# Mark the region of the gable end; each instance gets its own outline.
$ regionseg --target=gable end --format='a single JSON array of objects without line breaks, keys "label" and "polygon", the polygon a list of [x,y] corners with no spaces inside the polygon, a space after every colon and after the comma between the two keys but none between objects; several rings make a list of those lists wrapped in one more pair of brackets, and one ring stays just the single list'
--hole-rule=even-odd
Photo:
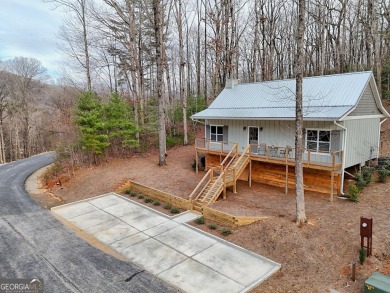
[{"label": "gable end", "polygon": [[367,83],[367,84],[358,103],[356,107],[348,116],[357,116],[374,115],[378,115],[382,114],[379,110],[377,105],[375,99],[371,85],[371,83]]}]

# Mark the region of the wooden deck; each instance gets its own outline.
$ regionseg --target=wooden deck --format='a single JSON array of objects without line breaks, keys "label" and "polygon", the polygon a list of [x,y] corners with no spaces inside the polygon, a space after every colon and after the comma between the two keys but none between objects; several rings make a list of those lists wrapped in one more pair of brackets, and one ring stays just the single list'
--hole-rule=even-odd
[{"label": "wooden deck", "polygon": [[[294,148],[283,146],[274,146],[262,144],[257,145],[251,145],[250,159],[253,161],[258,161],[287,166],[295,166],[295,160],[294,156],[295,152]],[[317,170],[332,171],[336,172],[342,169],[343,151],[323,152],[316,152],[305,149],[304,158],[302,162],[304,168],[316,169]],[[206,154],[219,155],[222,160],[225,157],[229,151],[228,146],[234,144],[225,142],[211,144],[206,142],[200,144],[196,142],[195,149],[196,147],[196,152]],[[265,147],[261,155],[257,150],[262,146]],[[318,160],[325,157],[327,160]],[[253,151],[255,148],[256,152]]]},{"label": "wooden deck", "polygon": [[[295,164],[295,149],[289,146],[278,146],[262,144],[248,146],[248,158],[250,163],[247,171],[243,173],[240,179],[251,181],[263,183],[279,186],[284,186],[286,194],[289,188],[294,188],[295,184],[295,172],[294,168]],[[340,193],[340,178],[339,174],[342,169],[343,151],[322,152],[305,150],[302,163],[304,170],[304,181],[305,189],[330,194],[330,199],[332,202],[334,193]],[[204,154],[206,158],[206,169],[217,167],[223,161],[232,154],[228,152],[228,147],[234,143],[218,142],[218,143],[206,141],[198,141],[195,146],[197,165],[198,167],[198,154]],[[238,149],[236,146],[236,154]]]}]

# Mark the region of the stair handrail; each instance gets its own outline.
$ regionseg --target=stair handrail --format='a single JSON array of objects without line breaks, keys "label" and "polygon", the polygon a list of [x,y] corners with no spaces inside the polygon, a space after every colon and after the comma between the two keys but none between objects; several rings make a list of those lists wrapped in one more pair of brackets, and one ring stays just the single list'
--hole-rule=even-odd
[{"label": "stair handrail", "polygon": [[244,151],[236,162],[234,166],[232,167],[234,168],[242,161],[240,160],[244,160],[242,159],[246,157],[244,155],[249,152],[250,155],[250,146],[251,148],[250,144]]},{"label": "stair handrail", "polygon": [[[238,145],[236,142],[235,144],[227,155],[224,159],[220,164],[220,165],[222,169],[222,170],[226,170],[230,165],[233,161],[234,159],[237,155],[237,144]],[[236,152],[231,159],[231,160],[225,168],[224,165],[233,152],[234,151],[236,151]]]},{"label": "stair handrail", "polygon": [[239,173],[236,167],[238,166],[245,157],[244,155],[248,152],[250,157],[250,153],[251,145],[248,145],[248,146],[244,151],[236,162],[233,167],[233,180],[237,179],[235,178],[237,173]]},{"label": "stair handrail", "polygon": [[[223,181],[225,171],[223,171],[218,177],[209,190],[201,201],[202,202],[204,202],[207,198],[215,186],[219,181],[220,180],[222,179]],[[221,184],[221,185],[218,189],[218,190],[222,188],[223,188],[223,184]],[[215,196],[214,194],[213,199]]]},{"label": "stair handrail", "polygon": [[[212,170],[212,168],[208,170],[208,171],[201,180],[198,184],[194,189],[190,195],[189,198],[190,202],[192,199],[192,198],[196,192],[198,188],[203,184],[201,183],[204,183],[206,179],[210,177]],[[201,190],[203,191],[204,189],[208,184],[204,185],[206,186]],[[208,180],[211,181],[211,180],[212,179]],[[201,193],[200,191],[199,195]]]}]

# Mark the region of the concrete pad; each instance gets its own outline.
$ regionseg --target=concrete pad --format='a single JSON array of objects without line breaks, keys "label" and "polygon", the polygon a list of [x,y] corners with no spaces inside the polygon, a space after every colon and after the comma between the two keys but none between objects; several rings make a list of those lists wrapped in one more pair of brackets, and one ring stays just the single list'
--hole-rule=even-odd
[{"label": "concrete pad", "polygon": [[193,293],[205,293],[214,292],[212,293],[240,292],[245,288],[243,285],[236,282],[195,261],[191,259],[187,259],[187,260],[175,266],[174,267],[159,274],[158,277],[180,288],[186,292]]},{"label": "concrete pad", "polygon": [[191,221],[196,219],[197,218],[201,217],[202,215],[189,211],[187,211],[173,218],[172,220],[178,223],[183,223]]},{"label": "concrete pad", "polygon": [[98,209],[97,207],[87,202],[81,202],[73,204],[61,206],[53,208],[52,209],[53,212],[57,214],[66,219],[68,219],[85,214],[95,211],[99,210]]},{"label": "concrete pad", "polygon": [[122,217],[121,216],[121,220],[130,225],[141,231],[152,228],[153,227],[163,223],[169,221],[169,219],[161,216],[152,212],[147,212],[149,213],[141,213],[136,217],[132,217],[133,215],[129,216],[129,215]]},{"label": "concrete pad", "polygon": [[101,209],[102,209],[115,205],[123,203],[126,203],[126,200],[123,199],[115,195],[115,194],[110,193],[104,196],[100,196],[96,198],[89,200],[88,202],[96,206]]},{"label": "concrete pad", "polygon": [[157,275],[163,271],[168,269],[187,259],[187,257],[171,248],[154,239],[151,238],[140,243],[122,250],[121,253],[135,263],[141,266],[150,272]]},{"label": "concrete pad", "polygon": [[264,278],[269,276],[270,272],[273,272],[275,265],[270,263],[267,259],[261,259],[260,256],[254,256],[241,250],[222,243],[219,243],[194,256],[193,259],[215,270],[237,282],[242,284],[248,286],[263,277]]},{"label": "concrete pad", "polygon": [[92,212],[75,217],[68,219],[71,222],[75,225],[84,230],[95,225],[101,224],[101,223],[113,220],[116,218],[109,214],[102,211],[103,210],[98,210],[93,212]]},{"label": "concrete pad", "polygon": [[83,230],[90,234],[93,234],[97,232],[111,228],[119,224],[123,224],[124,223],[120,220],[115,218],[115,219],[98,224],[85,229]]},{"label": "concrete pad", "polygon": [[111,193],[103,196],[67,205],[53,209],[53,211],[117,251],[131,261],[186,292],[246,292],[263,281],[280,268],[279,264],[200,230],[184,223],[195,219],[201,215],[190,212],[186,212],[174,217],[166,216],[123,197]]},{"label": "concrete pad", "polygon": [[206,236],[195,231],[187,227],[181,225],[177,227],[155,237],[158,240],[180,252],[188,256],[192,256],[204,250],[217,243],[217,240]]},{"label": "concrete pad", "polygon": [[149,236],[141,232],[138,233],[131,236],[120,240],[115,242],[110,245],[111,247],[120,252],[125,249],[141,242],[146,240],[150,238]]},{"label": "concrete pad", "polygon": [[168,221],[163,223],[146,230],[142,231],[146,234],[152,237],[156,236],[172,229],[180,225],[177,223],[172,221]]},{"label": "concrete pad", "polygon": [[134,213],[140,210],[138,206],[129,202],[124,202],[126,203],[123,203],[111,206],[103,209],[104,211],[113,215],[116,217],[121,217],[130,214]]},{"label": "concrete pad", "polygon": [[121,223],[105,230],[100,231],[93,234],[98,240],[104,243],[109,244],[138,233],[139,231],[129,225],[125,224],[126,223]]},{"label": "concrete pad", "polygon": [[130,225],[136,221],[134,220],[142,216],[146,216],[156,214],[144,209],[143,209],[137,206],[133,206],[134,210],[130,213],[120,217],[119,219],[126,223]]}]

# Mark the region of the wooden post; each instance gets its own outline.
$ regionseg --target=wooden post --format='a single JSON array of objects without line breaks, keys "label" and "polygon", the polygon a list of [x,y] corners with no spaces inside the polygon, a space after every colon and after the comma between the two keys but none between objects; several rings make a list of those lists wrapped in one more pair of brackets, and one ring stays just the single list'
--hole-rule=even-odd
[{"label": "wooden post", "polygon": [[233,168],[233,178],[234,182],[233,189],[234,194],[238,193],[237,192],[236,189],[236,185],[237,181],[235,177],[236,177],[236,168]]},{"label": "wooden post", "polygon": [[310,167],[311,154],[310,150],[308,150],[308,164]]},{"label": "wooden post", "polygon": [[226,198],[226,172],[224,172],[223,178],[224,184],[223,197],[224,201]]},{"label": "wooden post", "polygon": [[332,171],[335,170],[335,152],[332,152]]},{"label": "wooden post", "polygon": [[353,261],[352,266],[352,274],[351,279],[354,283],[356,280],[356,263],[357,262]]},{"label": "wooden post", "polygon": [[196,159],[195,157],[196,163],[196,174],[198,174],[198,162],[199,158],[198,160],[198,154],[197,149],[195,153],[196,153]]},{"label": "wooden post", "polygon": [[249,165],[249,187],[251,187],[252,183],[251,185],[252,177],[252,160],[250,160]]},{"label": "wooden post", "polygon": [[332,169],[331,174],[331,189],[330,198],[330,202],[333,202],[334,192],[334,172]]},{"label": "wooden post", "polygon": [[288,192],[288,164],[286,164],[286,170],[285,185],[285,193],[287,196]]}]

